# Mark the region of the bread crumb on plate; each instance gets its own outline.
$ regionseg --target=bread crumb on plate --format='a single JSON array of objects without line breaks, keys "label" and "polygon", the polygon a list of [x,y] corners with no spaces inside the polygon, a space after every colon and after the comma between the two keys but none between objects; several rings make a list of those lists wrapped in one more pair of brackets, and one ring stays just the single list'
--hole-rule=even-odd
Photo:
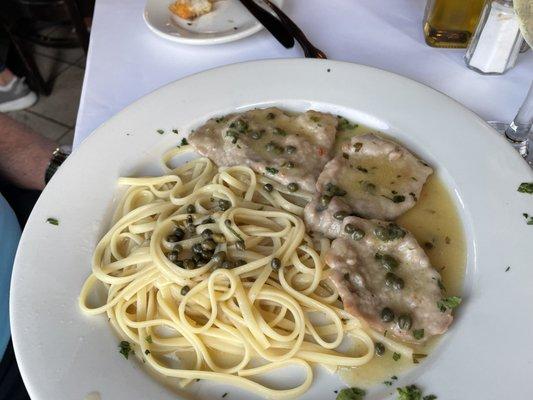
[{"label": "bread crumb on plate", "polygon": [[169,6],[169,10],[174,14],[181,18],[191,20],[208,13],[212,11],[213,6],[211,0],[177,0]]}]

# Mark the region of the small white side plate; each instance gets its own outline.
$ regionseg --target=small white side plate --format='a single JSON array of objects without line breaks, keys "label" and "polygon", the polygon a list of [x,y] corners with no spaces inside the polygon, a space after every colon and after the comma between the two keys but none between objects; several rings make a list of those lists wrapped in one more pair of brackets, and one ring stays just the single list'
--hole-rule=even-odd
[{"label": "small white side plate", "polygon": [[[170,0],[147,0],[144,12],[144,21],[153,32],[166,39],[176,42],[194,45],[207,45],[225,43],[241,39],[259,32],[263,27],[238,0],[216,0],[213,5],[213,11],[191,21],[179,18],[170,12],[168,6],[174,2]],[[279,6],[283,6],[283,0],[273,0]]]}]

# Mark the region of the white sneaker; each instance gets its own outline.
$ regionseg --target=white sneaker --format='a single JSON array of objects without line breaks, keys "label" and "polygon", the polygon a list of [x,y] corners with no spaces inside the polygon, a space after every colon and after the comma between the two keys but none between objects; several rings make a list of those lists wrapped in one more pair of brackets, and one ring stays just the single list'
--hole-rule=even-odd
[{"label": "white sneaker", "polygon": [[38,98],[37,96],[27,85],[24,78],[15,77],[7,86],[0,86],[0,112],[4,112],[21,110],[30,107],[35,104]]}]

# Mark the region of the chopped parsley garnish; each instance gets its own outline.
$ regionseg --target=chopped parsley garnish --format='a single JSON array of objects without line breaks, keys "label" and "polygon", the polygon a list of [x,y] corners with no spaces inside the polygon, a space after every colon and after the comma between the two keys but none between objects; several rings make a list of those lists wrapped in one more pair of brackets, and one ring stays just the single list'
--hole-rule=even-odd
[{"label": "chopped parsley garnish", "polygon": [[437,283],[440,289],[444,291],[446,291],[445,287],[441,280],[439,280],[441,279],[437,280]]},{"label": "chopped parsley garnish", "polygon": [[336,398],[336,400],[363,400],[366,394],[366,391],[362,389],[355,387],[351,387],[353,388],[346,388],[341,390],[338,394]]},{"label": "chopped parsley garnish", "polygon": [[220,118],[216,118],[215,121],[216,123],[220,123],[225,121],[225,117],[218,117]]},{"label": "chopped parsley garnish", "polygon": [[522,193],[533,194],[533,182],[525,182],[521,183],[517,190]]},{"label": "chopped parsley garnish", "polygon": [[398,377],[394,375],[393,377],[392,375],[390,379],[393,380],[397,380],[398,378]]},{"label": "chopped parsley garnish", "polygon": [[182,138],[181,143],[182,146],[188,145],[189,144],[186,138]]},{"label": "chopped parsley garnish", "polygon": [[279,172],[276,168],[272,167],[266,167],[265,170],[270,174],[274,175],[278,173]]},{"label": "chopped parsley garnish", "polygon": [[422,339],[424,336],[424,329],[416,329],[418,330],[413,330],[413,337],[418,340]]},{"label": "chopped parsley garnish", "polygon": [[509,265],[505,270],[505,272],[508,272],[509,271],[511,267]]},{"label": "chopped parsley garnish", "polygon": [[145,355],[147,355],[151,353],[150,350],[146,349],[145,351]]},{"label": "chopped parsley garnish", "polygon": [[55,218],[47,218],[46,222],[52,225],[58,226],[59,225],[59,221]]},{"label": "chopped parsley garnish", "polygon": [[129,356],[129,353],[133,351],[129,342],[127,341],[121,341],[119,345],[119,353],[123,355],[127,360]]},{"label": "chopped parsley garnish", "polygon": [[172,129],[172,132],[176,134],[179,134],[179,131],[176,129]]},{"label": "chopped parsley garnish", "polygon": [[310,119],[314,122],[319,122],[320,120],[321,119],[317,116],[311,116]]},{"label": "chopped parsley garnish", "polygon": [[357,124],[353,124],[345,118],[339,116],[338,129],[341,130],[351,130],[357,128],[358,126]]},{"label": "chopped parsley garnish", "polygon": [[159,129],[158,128],[157,133],[161,135],[165,133],[163,129]]},{"label": "chopped parsley garnish", "polygon": [[392,386],[393,382],[391,381],[384,381],[383,384],[387,386]]},{"label": "chopped parsley garnish", "polygon": [[431,394],[429,395],[423,396],[422,390],[414,385],[410,385],[405,387],[397,389],[398,395],[397,400],[436,400],[437,396]]},{"label": "chopped parsley garnish", "polygon": [[451,297],[444,298],[437,302],[437,305],[441,312],[445,312],[448,309],[453,309],[460,305],[460,304],[462,300],[460,297],[456,296],[449,296]]},{"label": "chopped parsley garnish", "polygon": [[396,352],[394,352],[392,357],[394,361],[398,361],[401,357],[401,354]]},{"label": "chopped parsley garnish", "polygon": [[227,392],[223,394],[222,397],[223,398],[224,398],[229,394]]},{"label": "chopped parsley garnish", "polygon": [[153,343],[151,335],[150,335],[145,338],[146,342],[150,343],[151,344]]},{"label": "chopped parsley garnish", "polygon": [[422,393],[420,389],[414,385],[410,385],[405,387],[399,388],[397,388],[398,395],[397,400],[422,400]]}]

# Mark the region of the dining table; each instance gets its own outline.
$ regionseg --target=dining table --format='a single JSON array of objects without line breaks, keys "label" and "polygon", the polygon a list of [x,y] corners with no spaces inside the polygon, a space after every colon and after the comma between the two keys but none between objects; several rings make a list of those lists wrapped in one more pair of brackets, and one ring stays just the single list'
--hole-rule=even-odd
[{"label": "dining table", "polygon": [[[389,71],[410,78],[444,93],[470,109],[485,120],[511,121],[526,95],[533,78],[533,50],[520,54],[515,67],[502,75],[483,75],[467,68],[464,61],[465,49],[450,49],[429,47],[424,41],[423,22],[426,0],[284,0],[283,9],[305,33],[314,45],[325,52],[329,59],[365,65]],[[196,73],[224,65],[262,59],[304,57],[302,49],[297,45],[290,49],[284,48],[264,29],[253,35],[234,42],[214,45],[198,46],[173,42],[160,37],[149,29],[143,19],[146,0],[96,0],[89,49],[73,144],[74,149],[99,126],[122,109],[143,96],[168,83]],[[356,91],[356,86],[345,89]],[[416,118],[416,109],[411,117]],[[171,0],[160,0],[166,4]]]}]

